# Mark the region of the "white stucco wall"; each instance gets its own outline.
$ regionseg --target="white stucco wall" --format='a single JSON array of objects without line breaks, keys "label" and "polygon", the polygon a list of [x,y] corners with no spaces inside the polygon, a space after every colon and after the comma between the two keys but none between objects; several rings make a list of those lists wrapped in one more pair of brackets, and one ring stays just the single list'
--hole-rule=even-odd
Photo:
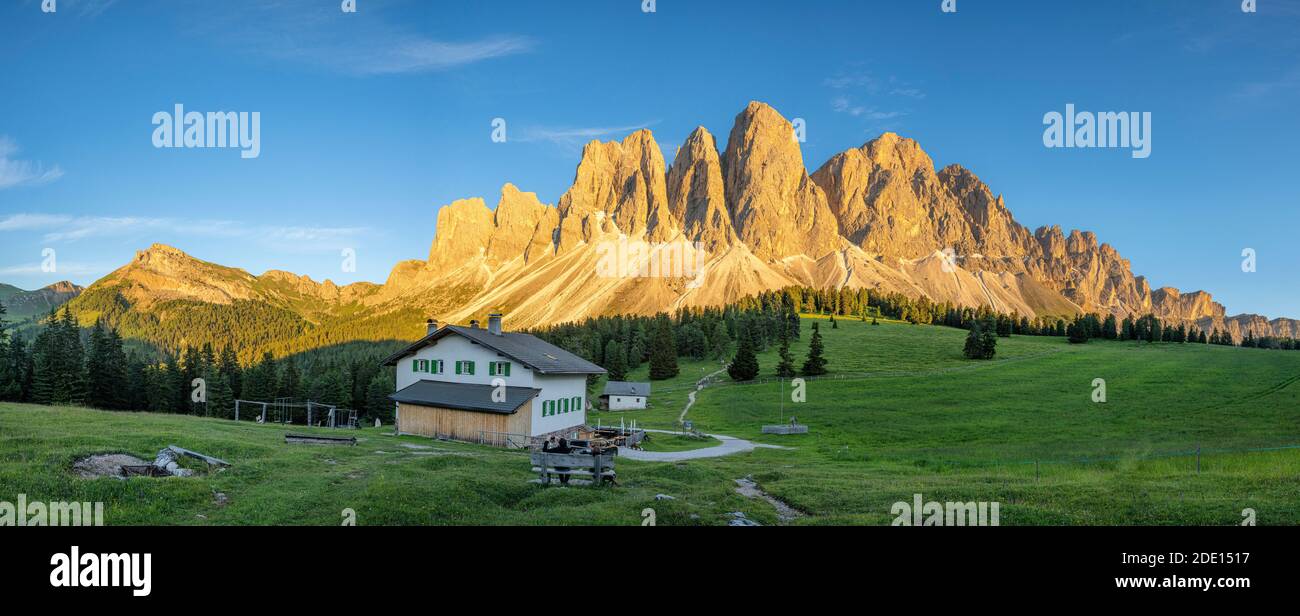
[{"label": "white stucco wall", "polygon": [[[586,375],[548,375],[536,374],[530,369],[454,333],[441,339],[436,343],[398,361],[396,367],[396,388],[400,390],[420,380],[426,380],[491,385],[494,379],[502,378],[507,386],[539,388],[543,391],[532,402],[531,437],[586,424]],[[579,396],[580,404],[569,412],[543,416],[546,401],[567,399]],[[416,360],[438,360],[445,362],[442,374],[413,371],[412,366]],[[489,376],[488,364],[495,361],[511,361],[510,377]],[[475,362],[475,375],[455,374],[455,361],[470,360]]]},{"label": "white stucco wall", "polygon": [[[532,432],[531,437],[578,426],[586,423],[585,411],[586,403],[586,375],[535,375],[533,386],[542,389],[542,393],[534,401],[533,409]],[[574,397],[581,398],[576,410],[572,409],[567,413],[558,413],[552,416],[543,416],[545,401],[565,399]]]},{"label": "white stucco wall", "polygon": [[[508,386],[535,387],[533,374],[531,370],[480,345],[474,344],[461,336],[453,334],[440,339],[437,343],[399,361],[396,368],[396,385],[399,390],[419,380],[429,380],[490,385],[495,377],[489,375],[489,363],[496,361],[511,361],[510,377],[502,377]],[[440,359],[444,362],[443,374],[434,374],[412,371],[412,363],[416,360],[433,360]],[[468,360],[475,362],[475,375],[455,374],[455,361]]]},{"label": "white stucco wall", "polygon": [[610,410],[646,409],[646,398],[642,396],[614,395],[610,395],[608,404]]}]

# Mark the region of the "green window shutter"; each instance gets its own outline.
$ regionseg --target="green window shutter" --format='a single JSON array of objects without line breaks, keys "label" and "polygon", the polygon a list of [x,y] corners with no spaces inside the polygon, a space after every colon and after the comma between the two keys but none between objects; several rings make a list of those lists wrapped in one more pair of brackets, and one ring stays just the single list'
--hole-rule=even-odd
[{"label": "green window shutter", "polygon": [[466,361],[469,376],[475,374],[475,361]]},{"label": "green window shutter", "polygon": [[582,399],[579,395],[572,398],[573,402],[573,408],[574,412],[578,412],[578,411],[582,410]]},{"label": "green window shutter", "polygon": [[496,362],[489,362],[489,376],[496,376],[497,366]]},{"label": "green window shutter", "polygon": [[414,359],[412,361],[412,372],[419,372],[418,364],[418,360]]},{"label": "green window shutter", "polygon": [[463,366],[463,362],[458,360],[455,365],[455,374],[460,375],[458,374],[462,374]]},{"label": "green window shutter", "polygon": [[509,377],[510,375],[511,362],[503,362],[504,372],[504,376]]}]

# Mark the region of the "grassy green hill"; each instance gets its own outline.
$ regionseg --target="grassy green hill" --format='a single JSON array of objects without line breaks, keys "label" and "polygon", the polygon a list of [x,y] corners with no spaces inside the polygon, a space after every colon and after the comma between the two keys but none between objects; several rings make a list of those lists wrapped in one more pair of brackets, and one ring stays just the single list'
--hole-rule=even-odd
[{"label": "grassy green hill", "polygon": [[[891,505],[920,493],[928,501],[1000,501],[1001,524],[1239,524],[1243,509],[1254,508],[1259,524],[1300,524],[1295,478],[1300,468],[1300,424],[1300,353],[1199,345],[1094,342],[1073,347],[1060,338],[1017,337],[999,340],[997,360],[976,363],[961,358],[963,331],[937,327],[841,320],[836,330],[821,322],[832,374],[806,383],[806,403],[781,405],[781,383],[733,384],[725,379],[702,390],[688,416],[701,430],[794,447],[678,463],[619,461],[620,488],[543,488],[534,484],[523,453],[383,434],[390,428],[362,430],[357,448],[285,446],[281,428],[200,418],[0,404],[0,500],[104,500],[109,524],[338,524],[344,507],[356,510],[359,524],[640,524],[643,508],[655,508],[658,524],[725,524],[735,510],[768,525],[779,521],[772,504],[736,494],[734,480],[751,475],[764,491],[802,512],[796,524],[889,524]],[[227,471],[189,479],[82,480],[70,471],[73,461],[87,454],[121,451],[146,458],[171,443],[233,461]],[[591,415],[606,424],[634,418],[651,427],[671,427],[696,379],[721,368],[717,362],[683,362],[677,379],[655,383],[651,410]],[[812,430],[805,436],[762,436],[760,427],[793,413]],[[1106,379],[1107,403],[1092,402],[1095,378]],[[804,334],[792,350],[800,364],[809,339],[806,318]],[[776,365],[774,349],[759,355],[764,375]],[[695,446],[665,438],[663,451]],[[1194,451],[1202,448],[1199,474]],[[631,378],[645,379],[644,365]],[[655,501],[662,492],[676,500]]]}]

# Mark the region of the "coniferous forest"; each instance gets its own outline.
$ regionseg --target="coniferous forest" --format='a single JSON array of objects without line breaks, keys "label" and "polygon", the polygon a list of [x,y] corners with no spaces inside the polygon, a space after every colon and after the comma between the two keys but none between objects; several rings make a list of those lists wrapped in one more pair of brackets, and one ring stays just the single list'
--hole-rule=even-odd
[{"label": "coniferous forest", "polygon": [[[415,315],[399,313],[349,323],[344,320],[312,331],[291,319],[282,323],[259,321],[256,336],[227,335],[219,339],[201,332],[235,330],[257,316],[249,306],[214,307],[210,322],[160,325],[105,311],[92,323],[79,322],[67,307],[22,330],[11,327],[0,304],[0,400],[228,418],[234,415],[234,400],[314,402],[357,410],[362,419],[392,421],[393,369],[379,366],[381,360],[406,344]],[[670,379],[678,374],[677,358],[710,359],[728,364],[733,380],[748,380],[762,376],[754,356],[773,346],[784,350],[773,374],[816,376],[833,370],[818,350],[802,361],[788,356],[789,341],[802,336],[799,314],[829,314],[832,320],[808,334],[819,338],[839,327],[834,318],[877,322],[881,317],[921,325],[940,325],[973,330],[962,352],[975,359],[993,357],[997,337],[1024,335],[1068,337],[1073,344],[1095,339],[1233,345],[1228,333],[1165,324],[1153,316],[1121,319],[1093,314],[1036,318],[995,312],[988,307],[969,308],[866,289],[821,290],[805,287],[790,287],[750,296],[724,307],[692,308],[650,316],[606,316],[531,330],[533,334],[606,368],[614,381],[648,363],[650,379]],[[1240,346],[1292,350],[1300,347],[1294,339],[1256,338],[1248,334]],[[191,342],[184,332],[200,332]],[[139,338],[146,328],[150,334],[148,341]]]}]

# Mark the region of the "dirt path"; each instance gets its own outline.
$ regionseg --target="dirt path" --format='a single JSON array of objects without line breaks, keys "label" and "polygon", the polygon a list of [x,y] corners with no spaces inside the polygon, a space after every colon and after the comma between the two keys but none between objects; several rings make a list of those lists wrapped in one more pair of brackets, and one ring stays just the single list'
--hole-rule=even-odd
[{"label": "dirt path", "polygon": [[748,498],[760,498],[767,501],[775,508],[778,518],[782,524],[790,522],[804,514],[783,501],[767,493],[753,480],[751,475],[744,478],[734,480],[737,485],[736,492]]},{"label": "dirt path", "polygon": [[[790,449],[787,447],[756,443],[747,440],[720,434],[705,434],[720,441],[720,445],[691,450],[671,452],[652,452],[629,449],[620,449],[619,456],[634,460],[667,462],[716,457],[749,452],[757,448],[782,449]],[[686,415],[695,402],[697,393],[703,390],[712,377],[726,371],[725,367],[703,377],[697,381],[695,389],[688,394],[688,400],[678,419],[679,424],[685,421]],[[646,432],[668,434],[688,434],[684,432],[648,429]]]},{"label": "dirt path", "polygon": [[726,371],[725,367],[702,377],[698,382],[697,380],[695,389],[688,394],[688,401],[683,410],[679,415],[678,420],[678,424],[682,424],[685,420],[686,415],[691,407],[696,402],[696,394],[704,388],[707,384],[708,380],[714,376]]}]

